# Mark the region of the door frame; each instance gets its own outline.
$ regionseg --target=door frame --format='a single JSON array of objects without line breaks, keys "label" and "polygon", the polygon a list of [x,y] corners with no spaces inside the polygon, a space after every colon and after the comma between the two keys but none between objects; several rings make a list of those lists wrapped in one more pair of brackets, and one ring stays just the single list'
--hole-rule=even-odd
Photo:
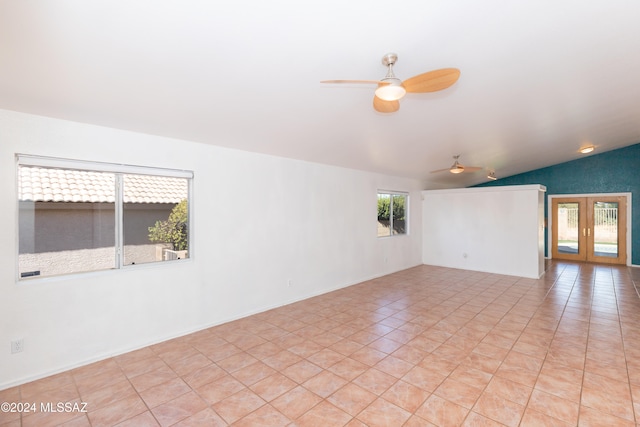
[{"label": "door frame", "polygon": [[553,199],[559,198],[606,197],[626,197],[626,231],[625,235],[626,247],[626,256],[625,265],[630,266],[632,257],[631,235],[632,225],[632,217],[631,213],[632,205],[632,193],[628,192],[622,192],[620,193],[595,193],[573,194],[555,194],[547,196],[547,259],[552,259],[553,257],[552,251],[553,243],[553,225],[552,221],[553,215]]}]

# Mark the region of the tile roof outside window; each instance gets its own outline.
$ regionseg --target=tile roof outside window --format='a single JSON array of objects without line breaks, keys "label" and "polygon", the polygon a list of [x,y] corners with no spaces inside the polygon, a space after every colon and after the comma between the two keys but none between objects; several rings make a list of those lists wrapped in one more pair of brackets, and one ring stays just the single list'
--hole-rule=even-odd
[{"label": "tile roof outside window", "polygon": [[[114,174],[101,172],[21,166],[19,170],[19,183],[18,196],[20,201],[49,202],[90,202],[95,203],[102,202],[111,203],[115,202],[114,182]],[[124,203],[178,203],[188,196],[187,179],[147,175],[142,175],[124,174]]]}]

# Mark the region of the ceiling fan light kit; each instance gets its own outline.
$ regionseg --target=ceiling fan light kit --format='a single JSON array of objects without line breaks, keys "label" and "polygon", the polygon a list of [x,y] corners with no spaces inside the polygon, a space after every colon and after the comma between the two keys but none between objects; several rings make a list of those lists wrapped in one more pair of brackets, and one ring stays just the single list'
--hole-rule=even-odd
[{"label": "ceiling fan light kit", "polygon": [[402,82],[394,75],[393,66],[397,60],[397,54],[393,53],[389,53],[382,58],[382,64],[388,67],[387,75],[381,80],[381,83],[375,91],[375,95],[379,98],[385,101],[395,101],[401,99],[406,93],[406,89],[402,86]]},{"label": "ceiling fan light kit", "polygon": [[426,72],[402,81],[394,75],[393,66],[397,60],[397,54],[393,53],[388,53],[382,57],[382,64],[389,68],[386,75],[382,80],[325,80],[320,82],[333,84],[338,83],[374,83],[379,85],[375,92],[373,106],[376,111],[384,113],[391,113],[399,110],[399,101],[407,93],[423,93],[434,92],[446,89],[452,85],[459,79],[460,72],[457,68],[447,68]]},{"label": "ceiling fan light kit", "polygon": [[393,101],[398,100],[405,96],[406,91],[399,81],[398,79],[393,79],[395,81],[390,81],[391,79],[385,79],[381,81],[390,83],[386,85],[382,85],[376,89],[375,94],[377,97],[385,101]]},{"label": "ceiling fan light kit", "polygon": [[454,174],[456,174],[463,173],[465,169],[464,166],[461,165],[458,160],[460,156],[461,155],[456,155],[458,156],[454,156],[454,162],[449,171],[450,172]]}]

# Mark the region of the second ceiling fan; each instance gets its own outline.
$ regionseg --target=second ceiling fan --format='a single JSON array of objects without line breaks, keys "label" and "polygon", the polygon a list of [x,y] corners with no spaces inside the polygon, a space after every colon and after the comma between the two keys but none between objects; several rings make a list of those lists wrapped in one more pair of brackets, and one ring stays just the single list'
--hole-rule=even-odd
[{"label": "second ceiling fan", "polygon": [[397,54],[393,53],[388,53],[382,57],[382,63],[389,68],[386,75],[382,80],[325,80],[320,83],[354,83],[377,84],[378,88],[376,89],[373,102],[374,109],[379,112],[386,113],[396,112],[399,108],[399,100],[407,93],[425,93],[443,90],[453,85],[458,79],[460,75],[460,71],[455,68],[447,68],[435,70],[423,73],[402,81],[394,75],[393,66],[397,60]]},{"label": "second ceiling fan", "polygon": [[465,166],[459,163],[458,159],[459,159],[460,155],[453,156],[454,160],[453,164],[450,168],[434,170],[429,173],[438,173],[447,171],[454,174],[457,174],[465,172],[475,172],[483,169],[482,167],[474,166]]}]

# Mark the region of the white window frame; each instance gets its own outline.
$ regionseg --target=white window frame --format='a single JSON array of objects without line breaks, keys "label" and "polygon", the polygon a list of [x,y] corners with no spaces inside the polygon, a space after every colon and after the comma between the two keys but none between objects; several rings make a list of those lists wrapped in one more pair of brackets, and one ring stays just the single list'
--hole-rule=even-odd
[{"label": "white window frame", "polygon": [[[409,227],[409,218],[410,196],[409,192],[400,191],[386,190],[378,189],[376,196],[376,203],[380,195],[390,195],[390,218],[389,222],[390,234],[382,236],[376,236],[379,238],[385,238],[406,236],[409,235],[410,230]],[[393,234],[393,196],[403,196],[405,199],[405,232],[403,233]],[[376,211],[377,209],[377,203],[376,205]]]},{"label": "white window frame", "polygon": [[19,170],[20,166],[52,168],[111,173],[115,175],[116,184],[115,189],[115,262],[114,267],[106,270],[92,270],[45,276],[33,276],[21,277],[19,254],[19,227],[16,225],[16,280],[20,282],[35,280],[42,280],[81,274],[88,274],[103,271],[119,270],[125,268],[135,268],[140,266],[163,265],[167,262],[152,262],[141,264],[124,265],[124,230],[123,175],[132,174],[156,176],[187,179],[188,215],[188,258],[175,261],[187,261],[193,258],[193,249],[192,239],[194,234],[193,229],[193,181],[194,175],[193,171],[187,170],[173,169],[110,163],[103,162],[78,160],[21,154],[15,154],[16,164],[15,168],[16,178],[16,224],[19,224],[19,199],[18,194]]}]

